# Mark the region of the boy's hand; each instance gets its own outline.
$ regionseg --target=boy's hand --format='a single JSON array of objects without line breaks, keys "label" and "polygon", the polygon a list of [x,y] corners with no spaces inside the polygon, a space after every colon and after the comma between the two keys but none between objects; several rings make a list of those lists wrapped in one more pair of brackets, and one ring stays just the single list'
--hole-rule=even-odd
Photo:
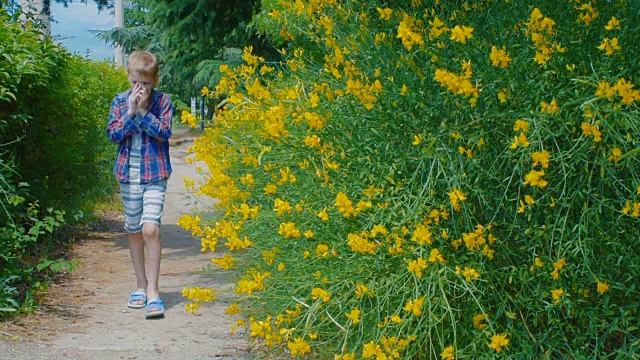
[{"label": "boy's hand", "polygon": [[129,110],[128,111],[130,118],[134,118],[136,113],[138,109],[139,101],[139,93],[140,85],[136,83],[134,86],[128,99]]},{"label": "boy's hand", "polygon": [[149,89],[142,85],[140,85],[139,97],[138,98],[137,110],[143,118],[146,114],[147,114],[150,103],[150,96],[151,92],[150,89]]}]

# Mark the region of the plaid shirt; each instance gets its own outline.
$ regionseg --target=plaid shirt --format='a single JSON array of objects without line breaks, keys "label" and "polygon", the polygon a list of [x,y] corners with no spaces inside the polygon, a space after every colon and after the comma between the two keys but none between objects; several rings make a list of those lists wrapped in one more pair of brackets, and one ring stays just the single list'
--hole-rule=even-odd
[{"label": "plaid shirt", "polygon": [[121,183],[129,183],[129,156],[132,144],[132,134],[141,132],[142,141],[141,152],[140,183],[145,184],[164,179],[168,179],[172,171],[169,152],[169,139],[171,135],[171,131],[173,112],[173,106],[169,95],[153,90],[151,102],[148,113],[143,117],[137,115],[133,120],[128,114],[128,100],[131,90],[116,95],[112,102],[107,129],[107,135],[110,141],[119,144],[114,169],[114,174]]}]

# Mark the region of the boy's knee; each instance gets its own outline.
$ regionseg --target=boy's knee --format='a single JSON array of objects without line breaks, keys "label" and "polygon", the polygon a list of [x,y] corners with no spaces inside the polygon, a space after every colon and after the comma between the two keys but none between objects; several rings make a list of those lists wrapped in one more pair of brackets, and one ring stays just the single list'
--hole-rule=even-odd
[{"label": "boy's knee", "polygon": [[157,224],[151,223],[144,223],[142,227],[142,234],[144,239],[147,240],[154,240],[158,239],[159,235],[159,227]]}]

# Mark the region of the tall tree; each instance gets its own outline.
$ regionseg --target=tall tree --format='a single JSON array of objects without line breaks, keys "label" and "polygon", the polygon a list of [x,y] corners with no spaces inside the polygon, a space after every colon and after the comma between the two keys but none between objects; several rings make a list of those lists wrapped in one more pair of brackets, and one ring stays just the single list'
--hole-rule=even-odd
[{"label": "tall tree", "polygon": [[142,48],[152,51],[160,57],[162,62],[161,73],[163,84],[173,92],[185,98],[194,94],[203,83],[194,83],[199,65],[204,61],[223,58],[223,49],[230,47],[240,47],[251,44],[259,45],[259,38],[249,24],[253,16],[260,8],[260,0],[219,1],[203,0],[137,0],[131,2],[125,11],[125,29],[116,29],[99,33],[99,37],[113,44],[121,44],[127,53],[136,48]]}]

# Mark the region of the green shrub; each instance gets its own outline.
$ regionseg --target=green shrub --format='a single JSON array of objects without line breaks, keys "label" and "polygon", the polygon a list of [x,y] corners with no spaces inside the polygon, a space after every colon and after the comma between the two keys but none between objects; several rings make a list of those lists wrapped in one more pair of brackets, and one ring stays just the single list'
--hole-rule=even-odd
[{"label": "green shrub", "polygon": [[41,281],[46,279],[48,272],[73,269],[74,262],[61,259],[51,259],[50,251],[56,244],[54,233],[65,222],[63,214],[83,210],[90,213],[96,201],[113,192],[115,186],[111,173],[115,153],[114,146],[108,142],[105,132],[110,103],[116,93],[128,87],[126,73],[105,62],[97,63],[71,54],[42,35],[30,21],[24,24],[17,21],[18,14],[11,16],[0,6],[0,261],[0,318],[10,311],[15,311],[34,299],[35,293],[47,287]]},{"label": "green shrub", "polygon": [[44,203],[70,210],[74,208],[89,209],[94,201],[112,193],[114,184],[112,173],[112,168],[115,155],[115,147],[106,139],[105,130],[111,101],[116,93],[127,89],[128,81],[124,70],[118,70],[106,62],[94,62],[77,56],[65,55],[65,60],[57,77],[51,83],[48,89],[39,95],[37,99],[25,100],[25,108],[29,103],[27,112],[32,118],[25,132],[25,139],[18,144],[18,162],[21,166],[21,174],[29,179],[36,194]]},{"label": "green shrub", "polygon": [[638,163],[638,66],[640,9],[630,2],[544,1],[412,1],[393,2],[325,1],[264,1],[261,28],[288,41],[286,67],[275,70],[247,51],[244,57],[246,66],[237,70],[219,69],[224,75],[215,92],[228,94],[227,109],[194,145],[196,158],[206,162],[208,181],[198,187],[186,181],[196,192],[219,199],[220,219],[202,221],[197,216],[184,216],[179,223],[202,238],[203,249],[215,249],[219,238],[239,256],[213,259],[222,269],[241,268],[236,293],[244,295],[239,304],[250,334],[272,350],[334,359],[373,358],[497,358],[632,358],[640,352],[640,295],[636,280],[640,274],[638,218],[640,214]]}]

